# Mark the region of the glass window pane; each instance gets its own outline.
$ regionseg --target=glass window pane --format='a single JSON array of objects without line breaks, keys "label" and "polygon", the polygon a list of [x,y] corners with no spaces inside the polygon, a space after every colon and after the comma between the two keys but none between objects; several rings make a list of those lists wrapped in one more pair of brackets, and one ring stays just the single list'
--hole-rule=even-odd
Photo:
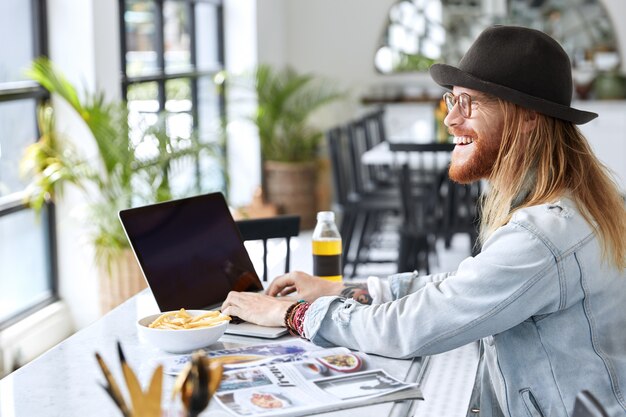
[{"label": "glass window pane", "polygon": [[196,45],[196,64],[199,69],[213,68],[221,65],[219,62],[219,55],[218,42],[219,38],[218,17],[218,10],[215,5],[202,3],[197,3],[195,11]]},{"label": "glass window pane", "polygon": [[131,129],[131,138],[136,145],[142,140],[144,131],[157,122],[157,114],[159,110],[158,91],[158,82],[134,83],[128,87],[127,99],[127,103],[129,111],[129,125]]},{"label": "glass window pane", "polygon": [[157,42],[155,21],[156,11],[156,7],[153,1],[145,1],[127,0],[124,16],[126,31],[126,45],[127,49],[126,56],[126,71],[128,76],[137,76],[153,73],[159,69],[156,48]]},{"label": "glass window pane", "polygon": [[191,88],[192,88],[190,79],[184,78],[179,78],[166,81],[165,87],[166,93],[166,98],[165,109],[169,112],[190,112],[192,108]]},{"label": "glass window pane", "polygon": [[[197,193],[197,168],[198,155],[193,155],[174,160],[170,165],[170,175],[169,179],[172,190],[174,196],[184,196]],[[170,145],[173,149],[178,150],[188,148],[192,143],[193,121],[191,114],[186,112],[172,112],[169,108],[165,118],[167,135],[170,139]],[[181,100],[168,100],[169,107],[181,107],[181,101],[192,103],[187,99]],[[172,105],[175,101],[176,105]]]},{"label": "glass window pane", "polygon": [[197,111],[198,117],[198,127],[201,138],[210,140],[215,137],[215,133],[219,130],[221,121],[220,112],[219,90],[212,77],[202,77],[198,79],[198,107]]},{"label": "glass window pane", "polygon": [[167,72],[172,72],[189,70],[191,66],[190,41],[190,21],[189,4],[185,2],[180,2],[166,1],[163,6],[165,67]]},{"label": "glass window pane", "polygon": [[43,300],[51,295],[51,281],[48,270],[47,234],[45,228],[46,222],[44,212],[39,219],[32,210],[23,210],[0,217],[0,321],[4,320],[17,312],[27,308]]},{"label": "glass window pane", "polygon": [[174,138],[179,138],[190,139],[193,127],[193,120],[191,114],[187,113],[169,113],[167,116],[167,124],[166,122],[168,136]]},{"label": "glass window pane", "polygon": [[207,155],[199,160],[200,180],[200,184],[201,190],[205,192],[216,191],[226,191],[226,179],[224,169],[223,159],[218,155]]},{"label": "glass window pane", "polygon": [[37,134],[35,122],[36,104],[34,100],[30,99],[16,101],[0,102],[0,196],[23,190],[27,181],[21,178],[19,172],[19,164],[24,152],[25,148],[37,140]]},{"label": "glass window pane", "polygon": [[28,66],[34,55],[33,47],[32,8],[32,1],[0,1],[0,37],[3,41],[0,51],[0,82],[8,82],[28,79],[24,75],[24,69]]},{"label": "glass window pane", "polygon": [[158,93],[158,82],[146,82],[144,83],[139,83],[133,84],[128,87],[127,98],[128,104],[131,111],[146,112],[158,112],[159,108]]},{"label": "glass window pane", "polygon": [[[221,139],[220,126],[219,92],[210,75],[198,80],[194,78],[170,78],[172,74],[195,70],[193,63],[201,70],[213,70],[224,66],[218,60],[218,42],[219,38],[218,15],[219,8],[210,1],[172,0],[155,1],[125,0],[127,8],[125,23],[127,27],[132,20],[129,11],[138,11],[129,6],[141,6],[144,12],[148,3],[153,15],[161,4],[163,8],[163,41],[165,69],[169,76],[160,76],[158,81],[129,85],[127,92],[131,127],[138,127],[140,131],[155,123],[164,123],[171,141],[171,149],[188,146],[198,137],[203,141],[216,141]],[[170,165],[169,180],[175,194],[180,196],[201,190],[224,189],[225,176],[221,167],[221,154],[207,152],[173,161]],[[147,155],[155,151],[153,140],[141,140],[141,134],[133,135],[134,142],[138,145],[137,152]],[[160,96],[158,87],[164,85],[165,97]],[[152,19],[151,31],[159,30]],[[194,130],[194,126],[203,127],[204,133]],[[154,40],[151,47],[154,51],[158,49]],[[164,108],[159,106],[164,104],[165,114],[157,114]],[[127,36],[133,31],[126,27]],[[191,52],[191,44],[196,45],[195,50]],[[129,54],[134,50],[129,46]],[[197,106],[196,99],[201,101]],[[137,75],[129,72],[129,76]]]},{"label": "glass window pane", "polygon": [[[220,90],[220,86],[215,83],[213,77],[202,77],[198,79],[198,105],[197,112],[198,116],[197,127],[199,136],[201,141],[206,141],[222,143],[223,139],[219,94]],[[199,164],[201,187],[204,190],[226,190],[226,181],[224,173],[224,163],[222,156],[217,149],[214,153],[205,155],[200,159]]]},{"label": "glass window pane", "polygon": [[174,197],[181,197],[196,194],[198,193],[197,176],[197,171],[196,166],[198,158],[191,156],[187,156],[175,160],[170,163],[169,179],[169,183]]}]

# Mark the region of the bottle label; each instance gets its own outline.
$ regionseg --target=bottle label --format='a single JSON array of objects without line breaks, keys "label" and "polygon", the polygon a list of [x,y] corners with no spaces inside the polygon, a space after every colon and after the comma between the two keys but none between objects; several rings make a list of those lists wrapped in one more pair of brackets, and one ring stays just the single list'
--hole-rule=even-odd
[{"label": "bottle label", "polygon": [[312,247],[313,255],[340,255],[342,252],[342,243],[341,239],[323,239],[319,240],[312,240]]},{"label": "bottle label", "polygon": [[313,255],[313,271],[314,275],[326,278],[333,276],[337,276],[341,277],[341,255]]},{"label": "bottle label", "polygon": [[312,242],[313,250],[313,271],[314,275],[333,281],[341,281],[342,279],[341,255],[342,251],[341,243],[341,239],[334,239],[332,240],[315,240]]}]

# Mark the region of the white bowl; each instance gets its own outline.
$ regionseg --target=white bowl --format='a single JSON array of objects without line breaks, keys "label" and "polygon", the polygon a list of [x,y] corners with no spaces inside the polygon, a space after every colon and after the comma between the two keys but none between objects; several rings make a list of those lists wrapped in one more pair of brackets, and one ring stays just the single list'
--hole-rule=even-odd
[{"label": "white bowl", "polygon": [[[216,342],[224,333],[228,325],[228,320],[214,326],[189,329],[161,329],[147,327],[163,313],[151,315],[138,320],[137,326],[139,337],[142,338],[155,346],[165,351],[173,353],[184,353],[208,346]],[[205,310],[186,310],[191,316],[195,316],[208,312]]]}]

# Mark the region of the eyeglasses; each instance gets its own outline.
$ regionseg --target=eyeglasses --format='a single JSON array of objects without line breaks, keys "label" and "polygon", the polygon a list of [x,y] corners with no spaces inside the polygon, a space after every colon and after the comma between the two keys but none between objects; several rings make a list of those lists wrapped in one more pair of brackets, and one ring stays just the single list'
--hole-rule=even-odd
[{"label": "eyeglasses", "polygon": [[470,118],[472,111],[472,100],[471,96],[466,93],[461,93],[460,95],[456,96],[450,92],[446,92],[443,96],[444,101],[446,105],[448,112],[451,112],[455,105],[458,103],[460,112],[464,118]]}]

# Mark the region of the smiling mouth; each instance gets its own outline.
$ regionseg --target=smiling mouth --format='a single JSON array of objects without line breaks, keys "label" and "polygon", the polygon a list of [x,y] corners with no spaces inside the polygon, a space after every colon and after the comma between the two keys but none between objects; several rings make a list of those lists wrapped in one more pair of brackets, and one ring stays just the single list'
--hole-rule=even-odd
[{"label": "smiling mouth", "polygon": [[472,137],[466,136],[455,136],[454,139],[454,143],[457,145],[466,145],[470,144],[474,142],[474,140]]}]

